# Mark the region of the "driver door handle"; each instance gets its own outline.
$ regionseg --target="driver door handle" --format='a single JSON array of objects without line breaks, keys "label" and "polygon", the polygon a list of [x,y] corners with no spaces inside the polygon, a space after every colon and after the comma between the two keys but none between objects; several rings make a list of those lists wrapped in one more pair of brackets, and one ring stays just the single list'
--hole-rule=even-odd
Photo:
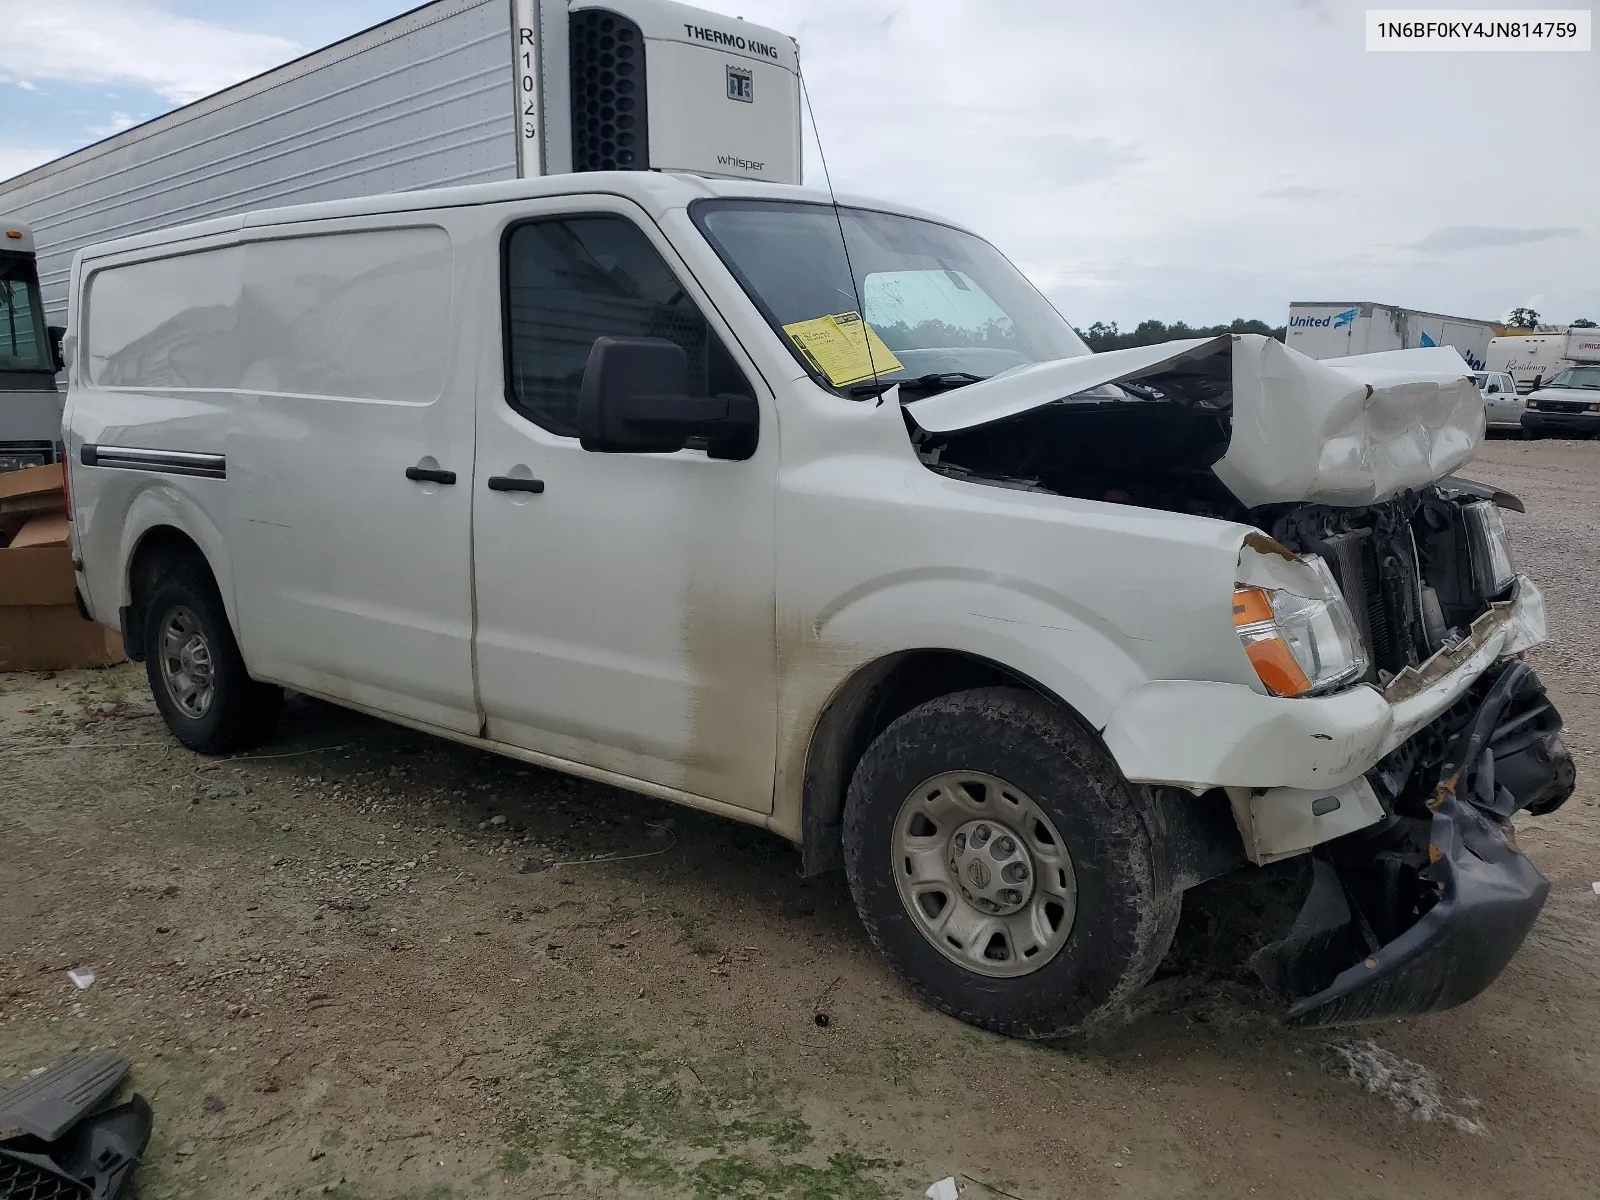
[{"label": "driver door handle", "polygon": [[486,482],[489,490],[501,492],[516,492],[543,493],[545,489],[544,480],[522,477],[500,476],[490,476]]},{"label": "driver door handle", "polygon": [[413,466],[405,468],[405,475],[408,480],[419,482],[430,482],[442,485],[454,485],[456,481],[456,472],[448,470],[424,468],[417,466]]}]

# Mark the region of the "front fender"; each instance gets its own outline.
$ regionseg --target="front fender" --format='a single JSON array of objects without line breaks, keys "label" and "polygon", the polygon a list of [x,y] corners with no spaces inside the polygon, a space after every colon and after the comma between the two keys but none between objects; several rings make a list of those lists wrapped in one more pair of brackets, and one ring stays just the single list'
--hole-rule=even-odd
[{"label": "front fender", "polygon": [[793,660],[797,669],[832,671],[848,668],[832,686],[859,667],[884,656],[906,651],[935,649],[960,652],[984,659],[1032,680],[1098,728],[1104,725],[1117,701],[1144,678],[1143,668],[1129,652],[1129,641],[1104,614],[1086,613],[1065,598],[1027,581],[953,569],[902,572],[876,581],[841,598],[810,621],[806,648]]}]

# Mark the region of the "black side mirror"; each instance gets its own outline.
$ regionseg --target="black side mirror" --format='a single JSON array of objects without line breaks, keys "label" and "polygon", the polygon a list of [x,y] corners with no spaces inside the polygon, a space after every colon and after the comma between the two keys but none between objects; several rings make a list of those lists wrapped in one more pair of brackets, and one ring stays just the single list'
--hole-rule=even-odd
[{"label": "black side mirror", "polygon": [[692,438],[704,441],[710,458],[748,459],[756,450],[759,420],[757,401],[751,396],[723,395],[711,398],[689,397],[687,355],[677,343],[661,338],[603,336],[595,340],[587,361],[579,396],[578,426],[581,448],[600,453],[669,453],[683,449]]},{"label": "black side mirror", "polygon": [[65,359],[63,353],[63,341],[66,331],[64,327],[56,326],[48,326],[47,330],[54,366],[58,373],[66,369]]}]

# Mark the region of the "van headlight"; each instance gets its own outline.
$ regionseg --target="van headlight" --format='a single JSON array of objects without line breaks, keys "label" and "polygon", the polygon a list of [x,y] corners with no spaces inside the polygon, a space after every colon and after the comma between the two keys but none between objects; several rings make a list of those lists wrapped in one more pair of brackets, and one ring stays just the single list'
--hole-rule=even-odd
[{"label": "van headlight", "polygon": [[1310,554],[1301,560],[1317,574],[1323,585],[1323,597],[1306,597],[1284,589],[1241,586],[1234,591],[1233,623],[1261,682],[1276,696],[1297,696],[1324,692],[1363,677],[1369,663],[1356,621],[1325,560]]},{"label": "van headlight", "polygon": [[1464,505],[1463,512],[1469,543],[1474,582],[1479,595],[1491,599],[1502,595],[1516,579],[1516,568],[1500,509],[1493,501],[1483,500]]}]

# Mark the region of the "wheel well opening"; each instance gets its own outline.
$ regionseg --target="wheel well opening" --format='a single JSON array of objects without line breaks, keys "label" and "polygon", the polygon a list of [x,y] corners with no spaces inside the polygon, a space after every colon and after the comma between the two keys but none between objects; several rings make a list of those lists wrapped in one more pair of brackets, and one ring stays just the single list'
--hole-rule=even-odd
[{"label": "wheel well opening", "polygon": [[126,652],[133,661],[143,661],[145,654],[143,642],[145,606],[156,585],[163,576],[180,566],[194,566],[211,575],[209,563],[196,543],[186,534],[170,526],[156,526],[143,535],[131,558],[129,568],[129,603],[120,616]]},{"label": "wheel well opening", "polygon": [[854,770],[871,742],[896,719],[920,705],[942,696],[981,687],[1014,686],[1045,694],[1035,683],[985,659],[957,651],[927,650],[896,654],[863,668],[838,691],[817,722],[807,754],[802,797],[802,875],[816,874],[842,866],[841,830],[844,801]]}]

